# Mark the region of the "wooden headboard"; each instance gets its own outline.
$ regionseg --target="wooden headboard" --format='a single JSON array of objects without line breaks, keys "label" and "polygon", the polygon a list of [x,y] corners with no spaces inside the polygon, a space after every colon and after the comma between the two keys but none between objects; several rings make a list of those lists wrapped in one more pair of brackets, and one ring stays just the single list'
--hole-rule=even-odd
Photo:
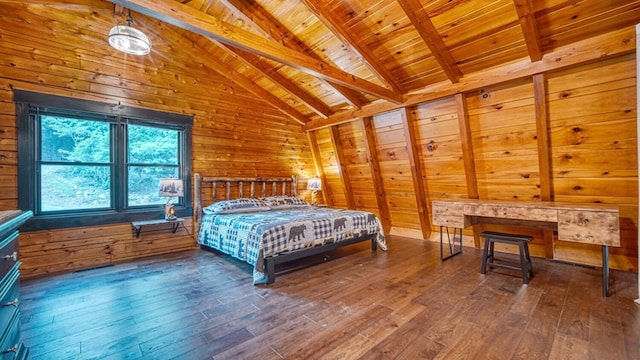
[{"label": "wooden headboard", "polygon": [[203,208],[214,202],[236,198],[251,197],[249,198],[283,195],[297,196],[297,179],[295,176],[284,178],[240,178],[218,177],[204,177],[197,172],[194,176],[194,217],[195,223],[194,227],[196,240],[199,232],[203,213]]}]

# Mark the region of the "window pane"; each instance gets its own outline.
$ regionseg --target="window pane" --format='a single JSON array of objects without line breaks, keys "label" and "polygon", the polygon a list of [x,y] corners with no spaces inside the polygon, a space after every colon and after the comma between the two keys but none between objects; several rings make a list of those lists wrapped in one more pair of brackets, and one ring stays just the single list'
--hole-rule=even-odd
[{"label": "window pane", "polygon": [[[164,204],[170,199],[159,196],[159,185],[160,179],[170,177],[179,178],[178,168],[135,166],[129,166],[128,171],[128,206],[138,206]],[[171,203],[179,203],[179,198],[171,198]]]},{"label": "window pane", "polygon": [[41,211],[45,212],[52,211],[107,208],[111,207],[110,188],[110,166],[102,166],[63,165],[42,165],[41,169],[40,183],[41,185]]},{"label": "window pane", "polygon": [[104,122],[51,116],[41,116],[41,160],[46,161],[58,161],[104,163],[110,162],[110,139],[109,124]]},{"label": "window pane", "polygon": [[179,165],[178,141],[180,131],[174,130],[135,125],[128,125],[128,159],[130,164],[164,164]]}]

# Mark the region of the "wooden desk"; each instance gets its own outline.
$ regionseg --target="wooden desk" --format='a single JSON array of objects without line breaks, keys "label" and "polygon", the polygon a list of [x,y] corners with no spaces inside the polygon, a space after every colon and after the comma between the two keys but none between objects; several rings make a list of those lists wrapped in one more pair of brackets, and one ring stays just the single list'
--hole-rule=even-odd
[{"label": "wooden desk", "polygon": [[441,226],[441,243],[442,241],[442,227],[450,227],[461,229],[477,224],[496,224],[538,228],[557,231],[557,240],[602,245],[603,296],[608,296],[609,270],[609,246],[620,247],[619,210],[617,205],[555,202],[513,201],[462,199],[460,200],[432,201],[433,224]]}]

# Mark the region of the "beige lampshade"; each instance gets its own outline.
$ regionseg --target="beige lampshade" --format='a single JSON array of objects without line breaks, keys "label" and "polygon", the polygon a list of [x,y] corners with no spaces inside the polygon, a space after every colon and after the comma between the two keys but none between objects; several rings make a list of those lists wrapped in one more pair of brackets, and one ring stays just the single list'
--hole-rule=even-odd
[{"label": "beige lampshade", "polygon": [[317,177],[315,177],[310,179],[309,178],[307,185],[307,190],[318,191],[322,190],[321,189],[321,179]]},{"label": "beige lampshade", "polygon": [[163,197],[180,197],[184,196],[183,182],[181,179],[169,178],[160,179],[159,186],[159,195]]}]

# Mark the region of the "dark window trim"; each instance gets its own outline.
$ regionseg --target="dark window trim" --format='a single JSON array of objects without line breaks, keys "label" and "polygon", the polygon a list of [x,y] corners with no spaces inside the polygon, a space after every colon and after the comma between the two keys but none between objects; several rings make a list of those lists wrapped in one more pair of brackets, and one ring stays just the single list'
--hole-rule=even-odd
[{"label": "dark window trim", "polygon": [[[177,216],[187,217],[192,215],[191,146],[193,116],[137,108],[116,104],[111,104],[19,90],[14,90],[14,101],[16,105],[18,145],[18,205],[21,210],[35,210],[37,201],[35,163],[36,156],[33,141],[40,141],[35,138],[36,130],[36,122],[30,120],[30,106],[49,107],[67,111],[72,114],[85,112],[109,116],[115,116],[125,121],[129,120],[133,123],[144,124],[177,129],[183,131],[183,136],[180,140],[182,148],[181,158],[182,170],[180,176],[184,180],[185,195],[175,207]],[[35,215],[20,228],[24,231],[29,231],[102,225],[161,218],[163,213],[162,206],[152,207],[109,210],[81,211],[61,214]],[[119,178],[113,180],[122,186],[125,182],[121,172]],[[125,150],[118,145],[115,152],[121,152]],[[122,196],[116,192],[115,196]]]}]

